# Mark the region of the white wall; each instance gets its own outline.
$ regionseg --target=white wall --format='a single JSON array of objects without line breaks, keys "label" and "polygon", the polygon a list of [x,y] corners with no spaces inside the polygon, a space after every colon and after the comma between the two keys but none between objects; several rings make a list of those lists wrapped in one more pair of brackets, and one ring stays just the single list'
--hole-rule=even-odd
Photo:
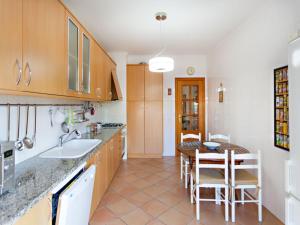
[{"label": "white wall", "polygon": [[[37,130],[36,143],[32,149],[25,149],[22,151],[16,151],[16,164],[17,164],[42,152],[54,146],[58,143],[58,138],[63,132],[61,131],[60,124],[54,123],[53,127],[50,126],[49,107],[43,107],[37,107]],[[84,103],[79,101],[42,98],[30,97],[10,96],[0,95],[0,103],[7,103],[14,104],[12,103],[33,104],[79,104]],[[1,125],[0,134],[0,141],[7,141],[7,107],[0,107],[0,121]],[[15,141],[17,137],[17,107],[11,107],[11,130],[10,132],[11,140]],[[21,112],[20,135],[22,139],[25,135],[26,107],[21,107]],[[34,120],[34,108],[31,106],[29,114],[29,129],[28,134],[30,138],[33,134]],[[98,104],[95,104],[96,112],[95,116],[91,116],[87,114],[87,117],[91,119],[91,121],[98,121],[100,117],[100,108]],[[85,127],[86,123],[83,123],[70,128],[72,129],[77,128],[82,132],[86,132]],[[53,111],[56,112],[56,107],[52,107]],[[74,109],[80,109],[77,107],[72,107]],[[71,107],[65,107],[66,110]]]},{"label": "white wall", "polygon": [[105,103],[101,103],[102,106],[100,112],[100,120],[104,122],[111,122],[126,123],[127,118],[126,117],[126,73],[127,57],[127,53],[125,52],[110,52],[109,54],[113,59],[116,63],[117,65],[116,71],[119,82],[121,89],[123,100],[121,101],[109,102]]},{"label": "white wall", "polygon": [[[293,0],[274,0],[268,1],[261,7],[254,12],[252,16],[228,36],[221,41],[210,53],[208,59],[209,116],[209,130],[213,132],[231,133],[232,141],[245,147],[252,150],[260,149],[262,151],[263,163],[263,193],[264,205],[283,221],[284,217],[284,160],[288,158],[288,153],[284,151],[274,147],[273,138],[273,69],[287,64],[287,52],[289,36],[299,28],[300,13]],[[224,103],[219,104],[217,98],[217,89],[221,81],[226,89]]]},{"label": "white wall", "polygon": [[[163,156],[175,156],[175,78],[178,77],[205,77],[207,73],[207,64],[205,55],[172,55],[175,62],[175,67],[173,72],[167,73],[163,75],[163,111],[164,115],[163,119],[164,133],[164,139]],[[150,57],[149,55],[128,55],[128,64],[134,64],[142,62],[146,62],[147,63]],[[193,66],[196,70],[195,75],[189,76],[186,73],[186,68],[189,66]],[[172,88],[172,95],[168,97],[168,88]]]}]

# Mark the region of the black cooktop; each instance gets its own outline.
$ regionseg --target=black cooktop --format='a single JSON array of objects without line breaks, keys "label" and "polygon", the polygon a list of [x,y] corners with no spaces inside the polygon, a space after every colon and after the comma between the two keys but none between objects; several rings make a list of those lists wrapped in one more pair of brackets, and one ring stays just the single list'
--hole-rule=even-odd
[{"label": "black cooktop", "polygon": [[106,128],[110,128],[113,127],[111,128],[117,127],[121,127],[124,125],[121,123],[104,123],[103,122],[102,127]]}]

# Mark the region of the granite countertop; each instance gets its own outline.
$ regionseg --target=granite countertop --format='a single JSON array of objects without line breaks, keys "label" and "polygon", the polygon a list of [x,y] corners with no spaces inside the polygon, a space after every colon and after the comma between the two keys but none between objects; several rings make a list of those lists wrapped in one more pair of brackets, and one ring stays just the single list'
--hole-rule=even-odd
[{"label": "granite countertop", "polygon": [[83,134],[81,138],[90,139],[101,139],[102,141],[99,145],[83,157],[75,159],[49,159],[36,156],[17,165],[15,169],[15,189],[8,193],[0,196],[0,225],[13,225],[17,219],[23,215],[33,206],[42,199],[48,195],[48,193],[81,165],[89,159],[98,149],[100,147],[108,141],[119,131],[124,127],[120,127],[118,128],[108,128],[102,129],[101,133],[97,134]]}]

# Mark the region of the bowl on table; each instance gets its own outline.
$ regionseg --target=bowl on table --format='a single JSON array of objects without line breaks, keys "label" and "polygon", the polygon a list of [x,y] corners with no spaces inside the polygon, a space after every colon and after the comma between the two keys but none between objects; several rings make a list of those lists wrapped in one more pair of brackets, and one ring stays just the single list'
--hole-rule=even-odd
[{"label": "bowl on table", "polygon": [[216,142],[204,142],[203,145],[205,146],[210,150],[215,150],[219,147],[220,147],[221,144]]}]

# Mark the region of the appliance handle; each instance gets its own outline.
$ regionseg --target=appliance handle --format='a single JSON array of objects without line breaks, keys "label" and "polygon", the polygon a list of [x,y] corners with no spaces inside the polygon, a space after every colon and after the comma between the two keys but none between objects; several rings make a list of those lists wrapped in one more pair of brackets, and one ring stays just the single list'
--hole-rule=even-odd
[{"label": "appliance handle", "polygon": [[290,182],[290,174],[291,164],[291,160],[286,160],[285,163],[285,187],[286,193],[289,193],[291,191]]},{"label": "appliance handle", "polygon": [[3,187],[4,185],[4,155],[2,155],[1,158],[1,182],[0,186]]}]

